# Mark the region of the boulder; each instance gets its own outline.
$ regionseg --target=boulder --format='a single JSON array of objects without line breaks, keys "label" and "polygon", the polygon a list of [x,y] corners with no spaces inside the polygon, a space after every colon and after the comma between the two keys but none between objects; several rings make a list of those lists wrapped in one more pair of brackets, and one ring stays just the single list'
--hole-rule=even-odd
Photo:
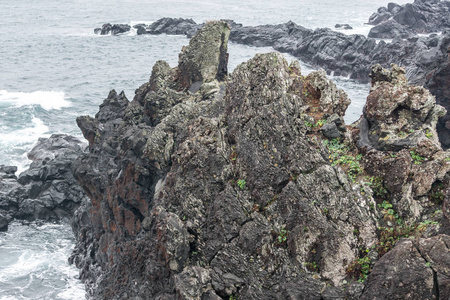
[{"label": "boulder", "polygon": [[55,134],[48,138],[40,138],[37,144],[28,154],[28,158],[32,160],[31,166],[17,177],[13,174],[17,171],[17,167],[1,167],[2,171],[9,176],[1,176],[0,184],[1,188],[0,199],[0,211],[10,218],[29,221],[40,220],[53,221],[70,220],[73,214],[85,197],[83,190],[77,184],[72,174],[72,163],[83,151],[84,143],[72,136],[61,134]]}]

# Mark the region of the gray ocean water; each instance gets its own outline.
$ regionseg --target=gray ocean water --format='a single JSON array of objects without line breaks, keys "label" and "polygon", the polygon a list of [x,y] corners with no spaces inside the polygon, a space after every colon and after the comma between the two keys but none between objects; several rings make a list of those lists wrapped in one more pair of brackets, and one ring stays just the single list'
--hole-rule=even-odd
[{"label": "gray ocean water", "polygon": [[[129,99],[133,98],[135,89],[148,80],[153,64],[160,59],[167,60],[172,67],[177,64],[178,54],[182,46],[188,43],[187,38],[180,36],[138,36],[133,32],[119,36],[96,36],[92,30],[106,22],[127,24],[149,23],[163,17],[178,17],[191,18],[198,22],[217,19],[232,19],[245,25],[275,24],[290,21],[309,28],[326,27],[334,28],[336,23],[349,23],[354,29],[345,34],[367,34],[371,27],[363,24],[379,6],[387,5],[388,1],[350,0],[238,1],[191,1],[117,0],[104,1],[94,0],[0,0],[0,164],[17,165],[21,171],[30,163],[25,156],[39,137],[47,137],[54,133],[66,133],[82,137],[74,119],[80,115],[93,115],[98,111],[98,107],[111,89],[124,90]],[[7,233],[0,233],[0,300],[11,299],[84,299],[83,284],[77,279],[78,271],[67,264],[67,258],[75,242],[68,225],[36,225],[26,226],[14,224]],[[369,87],[341,77],[333,77],[337,84],[347,92],[353,101],[346,115],[346,122],[355,121],[361,113]],[[273,51],[269,48],[258,48],[229,44],[230,70],[257,53]],[[302,63],[304,74],[312,69]],[[410,1],[402,0],[396,2],[402,4]],[[287,55],[288,60],[297,59]]]}]

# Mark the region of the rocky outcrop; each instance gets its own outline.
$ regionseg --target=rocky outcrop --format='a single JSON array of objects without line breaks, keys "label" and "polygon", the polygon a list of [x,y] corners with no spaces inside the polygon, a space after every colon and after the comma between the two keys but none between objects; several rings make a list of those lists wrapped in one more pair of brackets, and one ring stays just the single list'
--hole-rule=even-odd
[{"label": "rocky outcrop", "polygon": [[[234,297],[253,299],[287,298],[292,297],[320,298],[326,281],[332,282],[338,289],[324,289],[329,296],[345,293],[339,287],[347,276],[346,266],[357,257],[358,247],[369,247],[376,242],[377,215],[368,208],[373,198],[354,189],[340,167],[330,165],[326,148],[319,141],[308,134],[317,134],[317,128],[309,125],[332,118],[339,123],[349,102],[345,94],[337,89],[322,73],[313,73],[305,78],[301,75],[298,63],[288,64],[280,54],[259,55],[236,69],[225,86],[224,76],[215,76],[224,61],[228,29],[224,22],[213,22],[206,25],[182,52],[179,66],[172,70],[163,62],[156,63],[149,82],[138,89],[132,102],[121,101],[125,108],[110,118],[99,120],[117,96],[115,92],[110,93],[95,118],[81,117],[77,122],[90,143],[90,152],[77,160],[75,175],[92,201],[77,212],[75,232],[78,238],[77,247],[71,259],[81,270],[81,275],[90,289],[91,296],[98,299],[144,298],[149,299],[214,299]],[[199,65],[194,62],[200,55],[199,50],[220,54],[210,56]],[[210,70],[202,80],[195,79],[202,70]],[[359,239],[354,236],[355,228],[360,228]]]},{"label": "rocky outcrop", "polygon": [[[371,65],[380,64],[385,68],[394,63],[406,69],[406,77],[411,83],[426,86],[437,98],[437,102],[445,107],[449,106],[448,87],[449,76],[448,67],[449,61],[448,50],[450,46],[450,31],[445,31],[440,35],[432,35],[428,37],[412,37],[408,39],[395,38],[390,44],[383,41],[377,42],[373,39],[358,35],[347,35],[324,28],[314,30],[308,29],[291,22],[277,25],[243,26],[230,20],[225,20],[231,27],[230,40],[236,43],[255,46],[270,46],[279,51],[291,54],[316,67],[324,68],[329,74],[344,76],[363,82],[368,82]],[[145,25],[145,33],[160,34],[185,34],[190,37],[202,26],[191,20],[164,18],[150,25]],[[445,148],[450,147],[450,125],[446,124],[449,118],[449,114],[441,120],[437,130]],[[399,28],[399,33],[404,29]]]},{"label": "rocky outcrop", "polygon": [[55,134],[48,138],[41,138],[33,149],[28,153],[28,157],[32,162],[29,168],[16,177],[17,167],[0,166],[0,214],[3,214],[2,222],[14,219],[30,221],[38,220],[53,221],[69,221],[72,217],[73,213],[79,206],[86,196],[73,177],[71,167],[73,162],[82,152],[83,142],[71,136],[59,134]]},{"label": "rocky outcrop", "polygon": [[106,23],[100,28],[93,29],[95,34],[106,35],[110,34],[113,35],[117,35],[125,33],[130,31],[131,27],[130,25],[126,24],[117,24],[111,25],[110,23]]},{"label": "rocky outcrop", "polygon": [[391,38],[400,37],[405,38],[420,33],[420,34],[438,32],[450,29],[450,1],[428,0],[415,0],[414,3],[409,3],[402,6],[395,3],[389,3],[387,7],[380,7],[377,12],[370,17],[368,24],[375,25],[369,32],[369,37],[380,38]]},{"label": "rocky outcrop", "polygon": [[[395,65],[389,71],[376,64],[371,70],[372,87],[363,110],[363,115],[358,122],[359,128],[358,147],[367,151],[364,161],[366,169],[374,175],[383,178],[385,187],[390,195],[390,201],[401,218],[415,222],[425,220],[424,216],[437,210],[442,203],[443,197],[438,202],[439,206],[431,205],[428,198],[434,184],[447,182],[446,174],[450,171],[450,153],[443,151],[439,142],[435,128],[439,117],[443,116],[446,111],[442,106],[436,105],[434,97],[424,87],[408,85],[405,77],[404,70]],[[445,193],[444,184],[438,193]]]},{"label": "rocky outcrop", "polygon": [[[226,46],[229,29],[225,22],[210,22],[203,27],[181,53],[178,67],[172,69],[163,61],[156,62],[149,81],[137,89],[133,101],[129,102],[123,93],[110,92],[95,117],[78,117],[77,122],[90,145],[90,151],[77,159],[74,174],[90,199],[75,214],[74,231],[79,242],[70,260],[79,267],[90,297],[97,299],[354,299],[370,296],[366,290],[375,288],[390,276],[397,276],[402,270],[387,267],[405,265],[404,242],[395,243],[405,232],[424,240],[423,255],[435,255],[430,244],[441,229],[440,241],[448,238],[443,225],[447,217],[445,193],[449,188],[450,154],[441,149],[436,137],[435,126],[437,118],[443,111],[425,89],[406,85],[404,70],[395,67],[390,71],[377,67],[372,72],[373,86],[361,125],[345,126],[342,118],[349,103],[349,98],[319,71],[302,77],[299,63],[288,64],[280,53],[258,55],[237,67],[232,75],[226,76]],[[428,285],[413,289],[413,297],[423,298],[437,293],[436,284],[440,287],[439,295],[446,295],[446,278],[427,271],[415,252],[410,258],[420,262],[404,270],[410,282],[417,283],[419,274]],[[408,119],[426,138],[411,139],[410,144],[399,150],[397,137],[385,145],[368,136],[387,129],[378,120],[387,120],[400,126]],[[381,103],[384,98],[397,105],[393,113]],[[385,295],[397,295],[404,292],[399,283]],[[440,270],[446,270],[449,261],[439,258]],[[394,98],[396,91],[405,98]],[[429,274],[433,278],[430,293]]]}]

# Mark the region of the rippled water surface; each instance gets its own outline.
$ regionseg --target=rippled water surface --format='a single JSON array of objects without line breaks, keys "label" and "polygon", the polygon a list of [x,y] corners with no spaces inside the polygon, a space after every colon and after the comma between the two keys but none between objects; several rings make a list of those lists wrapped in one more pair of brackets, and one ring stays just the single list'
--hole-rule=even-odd
[{"label": "rippled water surface", "polygon": [[[141,22],[149,23],[163,17],[178,17],[191,18],[198,22],[216,19],[232,19],[245,25],[276,24],[291,20],[307,28],[332,27],[337,23],[349,23],[354,30],[345,33],[367,33],[370,27],[363,24],[379,6],[387,5],[388,1],[348,0],[248,1],[192,1],[118,0],[105,1],[93,0],[0,0],[0,140],[0,164],[17,165],[21,171],[28,165],[26,155],[38,138],[58,132],[81,136],[75,122],[76,116],[96,113],[100,104],[111,89],[124,90],[129,99],[133,98],[134,90],[148,80],[153,64],[158,60],[163,59],[173,66],[177,65],[178,54],[182,46],[189,42],[183,36],[137,36],[132,33],[119,36],[98,36],[93,34],[93,29],[107,22],[135,24]],[[82,285],[75,279],[77,270],[67,265],[66,260],[73,243],[69,226],[64,225],[24,226],[16,224],[6,234],[0,233],[0,299],[82,299]],[[337,84],[346,90],[352,100],[352,104],[345,117],[349,123],[359,117],[369,87],[344,78],[335,77]],[[256,53],[273,51],[269,48],[259,48],[230,44],[230,70]],[[312,70],[303,64],[303,74]],[[400,4],[408,2],[401,0]]]}]

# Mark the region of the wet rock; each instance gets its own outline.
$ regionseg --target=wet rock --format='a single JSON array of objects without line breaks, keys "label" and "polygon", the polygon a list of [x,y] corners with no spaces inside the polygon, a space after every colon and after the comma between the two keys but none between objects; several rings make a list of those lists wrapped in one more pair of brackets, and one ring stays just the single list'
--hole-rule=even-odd
[{"label": "wet rock", "polygon": [[116,24],[112,25],[109,23],[104,23],[101,28],[97,28],[93,30],[95,34],[106,35],[110,34],[113,35],[117,35],[125,33],[130,31],[131,27],[130,25],[126,24]]},{"label": "wet rock", "polygon": [[412,31],[407,29],[394,20],[390,19],[378,25],[371,28],[369,32],[368,37],[374,38],[387,39],[392,39],[396,37],[407,38],[415,34]]},{"label": "wet rock", "polygon": [[390,32],[392,37],[399,33],[402,35],[407,32],[414,33],[424,33],[437,32],[449,29],[450,27],[449,11],[450,5],[448,1],[422,0],[417,0],[412,3],[408,3],[402,6],[394,3],[389,3],[387,8],[383,7],[379,8],[377,13],[375,13],[370,17],[368,25],[377,25],[371,30],[372,34],[368,36],[383,38],[384,37],[374,33]]},{"label": "wet rock", "polygon": [[17,167],[15,166],[8,166],[0,165],[0,179],[16,179],[16,175],[15,174],[17,171]]},{"label": "wet rock", "polygon": [[161,33],[176,35],[193,35],[202,25],[195,24],[197,23],[191,19],[175,18],[162,18],[153,23],[147,27],[147,33],[152,34],[163,34]]},{"label": "wet rock", "polygon": [[348,24],[337,24],[336,23],[335,28],[340,29],[349,30],[354,29]]},{"label": "wet rock", "polygon": [[1,214],[0,215],[0,231],[7,231],[8,229],[8,225],[9,223],[6,217]]},{"label": "wet rock", "polygon": [[40,138],[37,144],[28,154],[28,158],[32,160],[31,166],[16,178],[14,174],[16,167],[3,167],[2,169],[8,176],[2,176],[0,183],[1,188],[0,199],[0,211],[7,215],[9,219],[15,219],[31,221],[38,220],[55,221],[70,220],[74,212],[85,198],[85,194],[76,182],[72,174],[72,163],[83,151],[84,143],[72,136],[60,134],[55,134],[48,138]]}]

